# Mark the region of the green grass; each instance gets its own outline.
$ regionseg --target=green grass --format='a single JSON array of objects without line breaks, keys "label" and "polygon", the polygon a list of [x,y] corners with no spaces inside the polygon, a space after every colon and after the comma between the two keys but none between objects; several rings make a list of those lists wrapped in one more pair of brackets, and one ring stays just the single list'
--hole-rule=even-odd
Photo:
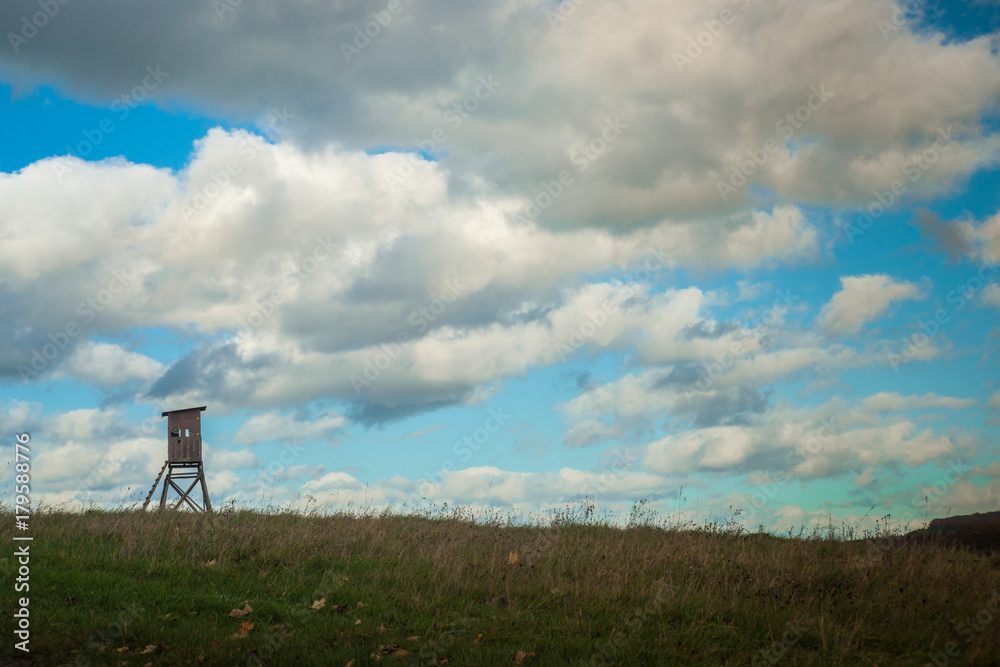
[{"label": "green grass", "polygon": [[[904,545],[887,537],[856,541],[744,533],[734,525],[665,528],[648,517],[624,530],[593,520],[591,512],[560,514],[554,527],[527,526],[495,516],[473,522],[468,512],[450,510],[426,516],[266,513],[229,510],[210,515],[135,511],[39,512],[31,516],[31,660],[37,665],[336,665],[401,664],[499,665],[660,664],[697,665],[925,665],[933,654],[953,665],[1000,663],[1000,558],[925,545]],[[2,609],[15,609],[13,547],[0,559]],[[4,611],[2,655],[17,659],[11,612]],[[7,507],[2,518],[4,544],[12,545],[14,517]],[[253,611],[242,620],[228,615],[248,602]],[[253,623],[245,637],[237,636],[242,623]]]}]

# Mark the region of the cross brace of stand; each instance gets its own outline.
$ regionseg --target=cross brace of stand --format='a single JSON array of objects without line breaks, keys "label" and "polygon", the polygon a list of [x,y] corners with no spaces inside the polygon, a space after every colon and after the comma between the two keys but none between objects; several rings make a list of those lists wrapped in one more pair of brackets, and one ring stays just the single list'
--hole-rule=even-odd
[{"label": "cross brace of stand", "polygon": [[[160,472],[143,505],[144,510],[149,503],[164,472],[168,473],[164,479],[160,503],[160,509],[165,510],[169,488],[173,488],[180,495],[173,507],[176,511],[184,501],[196,512],[212,512],[202,461],[178,462],[166,461]],[[200,482],[204,507],[200,506],[191,497],[191,493]],[[175,480],[191,480],[185,491]]]}]

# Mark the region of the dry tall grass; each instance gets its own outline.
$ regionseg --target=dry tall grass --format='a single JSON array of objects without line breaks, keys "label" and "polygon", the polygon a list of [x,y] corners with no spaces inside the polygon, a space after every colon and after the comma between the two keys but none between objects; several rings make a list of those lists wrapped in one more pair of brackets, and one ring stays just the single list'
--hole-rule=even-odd
[{"label": "dry tall grass", "polygon": [[[228,510],[211,515],[131,511],[35,514],[33,521],[35,563],[33,573],[34,653],[46,664],[64,664],[85,655],[93,662],[114,651],[128,664],[146,664],[129,656],[141,647],[160,643],[152,664],[234,664],[278,664],[293,659],[303,664],[363,664],[381,659],[428,664],[683,664],[922,665],[926,663],[1000,665],[1000,557],[902,541],[885,534],[854,541],[744,533],[734,523],[683,529],[634,524],[623,530],[596,522],[588,511],[561,513],[550,527],[526,526],[507,516],[473,517],[465,510],[438,512],[430,516],[262,513]],[[142,608],[123,637],[92,639],[128,602]],[[233,638],[237,623],[226,614],[245,600],[255,610],[247,619],[258,623],[247,638]],[[13,585],[4,583],[4,604],[12,597]]]}]

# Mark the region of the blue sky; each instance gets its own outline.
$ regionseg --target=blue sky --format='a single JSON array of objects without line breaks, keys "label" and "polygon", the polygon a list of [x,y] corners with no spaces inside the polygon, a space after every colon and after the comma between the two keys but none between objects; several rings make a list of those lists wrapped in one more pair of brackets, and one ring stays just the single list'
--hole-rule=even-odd
[{"label": "blue sky", "polygon": [[711,520],[739,507],[747,524],[777,530],[842,522],[864,529],[886,513],[912,528],[931,516],[995,509],[1000,493],[995,455],[1000,394],[996,371],[1000,313],[1000,223],[998,11],[994,3],[776,2],[503,3],[403,2],[395,15],[359,2],[334,7],[245,2],[163,7],[153,16],[127,4],[67,5],[34,26],[36,4],[12,3],[0,11],[8,35],[0,52],[0,113],[8,131],[0,138],[0,327],[8,343],[0,357],[0,423],[7,434],[32,433],[35,498],[72,506],[142,500],[164,458],[162,411],[205,404],[206,469],[213,502],[394,506],[446,503],[531,515],[591,497],[617,517],[645,497],[662,515],[683,510],[686,520]]}]

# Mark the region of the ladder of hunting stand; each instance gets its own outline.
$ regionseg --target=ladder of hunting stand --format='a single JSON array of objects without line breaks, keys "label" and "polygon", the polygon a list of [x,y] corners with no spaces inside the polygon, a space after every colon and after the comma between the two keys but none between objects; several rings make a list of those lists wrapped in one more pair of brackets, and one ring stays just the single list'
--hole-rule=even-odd
[{"label": "ladder of hunting stand", "polygon": [[165,461],[150,491],[145,500],[143,505],[143,509],[146,508],[168,464],[168,461]]}]

